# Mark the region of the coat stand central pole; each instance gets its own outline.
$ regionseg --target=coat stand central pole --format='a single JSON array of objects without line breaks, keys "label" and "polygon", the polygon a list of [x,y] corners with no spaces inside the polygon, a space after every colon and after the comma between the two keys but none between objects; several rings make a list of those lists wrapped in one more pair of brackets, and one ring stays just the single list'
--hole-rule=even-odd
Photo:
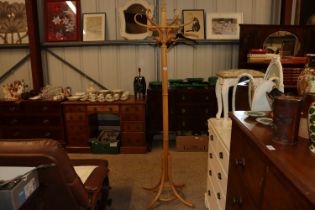
[{"label": "coat stand central pole", "polygon": [[[166,9],[166,5],[165,0],[162,0],[161,11],[161,15],[160,19],[161,21],[159,25],[153,21],[152,15],[150,10],[147,10],[146,16],[150,24],[146,25],[139,23],[136,18],[137,14],[134,18],[135,22],[138,24],[146,27],[150,30],[158,33],[159,36],[155,39],[160,46],[161,50],[162,78],[162,106],[163,114],[163,150],[161,158],[161,174],[159,182],[155,186],[151,187],[143,187],[148,190],[152,190],[156,192],[156,194],[152,201],[149,204],[146,209],[150,209],[154,207],[156,202],[161,201],[171,201],[177,199],[179,199],[181,202],[190,207],[195,207],[192,203],[186,200],[179,194],[178,189],[185,185],[176,185],[173,183],[171,165],[171,156],[169,152],[169,140],[168,99],[168,79],[167,56],[167,46],[175,42],[177,33],[183,25],[180,25],[179,13],[176,11],[173,21],[170,23],[167,22]],[[168,190],[168,195],[163,195],[164,190]]]}]

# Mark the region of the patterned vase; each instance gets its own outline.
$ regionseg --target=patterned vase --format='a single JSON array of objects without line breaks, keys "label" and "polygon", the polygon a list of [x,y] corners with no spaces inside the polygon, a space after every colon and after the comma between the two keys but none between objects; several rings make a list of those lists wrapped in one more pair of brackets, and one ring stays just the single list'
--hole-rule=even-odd
[{"label": "patterned vase", "polygon": [[309,147],[310,151],[314,153],[315,153],[315,102],[312,102],[309,108],[308,117],[308,127],[310,143],[311,143]]},{"label": "patterned vase", "polygon": [[315,93],[315,54],[308,54],[308,62],[305,66],[304,70],[302,71],[298,77],[297,82],[297,86],[298,94],[300,95],[304,95],[308,93]]}]

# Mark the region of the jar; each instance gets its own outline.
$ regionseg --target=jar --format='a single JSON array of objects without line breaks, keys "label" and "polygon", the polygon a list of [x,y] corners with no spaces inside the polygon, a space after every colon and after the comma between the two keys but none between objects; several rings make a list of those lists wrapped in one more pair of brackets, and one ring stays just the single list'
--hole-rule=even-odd
[{"label": "jar", "polygon": [[297,81],[297,90],[299,95],[304,95],[308,93],[315,93],[315,54],[307,54],[308,58],[308,63],[306,64],[304,69],[300,74]]}]

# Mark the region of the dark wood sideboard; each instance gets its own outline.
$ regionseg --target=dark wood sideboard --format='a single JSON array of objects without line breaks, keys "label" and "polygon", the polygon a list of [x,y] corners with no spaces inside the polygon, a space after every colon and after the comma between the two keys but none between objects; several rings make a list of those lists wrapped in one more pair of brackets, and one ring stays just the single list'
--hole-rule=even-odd
[{"label": "dark wood sideboard", "polygon": [[[169,89],[168,93],[169,103],[169,131],[177,133],[178,132],[184,132],[189,131],[195,134],[207,133],[207,121],[210,117],[214,117],[217,111],[217,105],[214,86],[209,86],[204,87],[192,88],[185,88]],[[147,89],[147,106],[148,114],[147,125],[148,141],[152,143],[153,136],[163,131],[162,122],[162,94],[161,89]]]},{"label": "dark wood sideboard", "polygon": [[45,138],[51,138],[60,141],[66,148],[69,152],[90,152],[90,146],[89,139],[98,135],[98,118],[97,114],[111,114],[117,116],[119,122],[112,124],[119,126],[121,143],[120,148],[120,153],[143,153],[147,152],[146,132],[146,100],[135,100],[132,95],[128,100],[124,101],[106,102],[92,102],[70,101],[58,101],[26,100],[12,101],[0,100],[0,138],[5,139]]},{"label": "dark wood sideboard", "polygon": [[51,138],[60,141],[63,145],[65,144],[64,137],[63,120],[62,116],[61,101],[34,101],[28,100],[14,101],[10,101],[0,100],[0,138],[5,138],[9,139],[18,138]]},{"label": "dark wood sideboard", "polygon": [[[237,210],[235,209],[250,210],[256,209],[263,210],[311,210],[315,209],[315,184],[314,180],[315,174],[315,155],[308,150],[309,142],[308,140],[300,138],[297,144],[293,145],[281,145],[272,141],[272,131],[271,127],[259,124],[253,119],[247,117],[244,112],[240,111],[229,114],[232,120],[232,127],[230,153],[228,183],[226,206],[226,210]],[[276,150],[270,150],[265,146],[272,145]]]}]

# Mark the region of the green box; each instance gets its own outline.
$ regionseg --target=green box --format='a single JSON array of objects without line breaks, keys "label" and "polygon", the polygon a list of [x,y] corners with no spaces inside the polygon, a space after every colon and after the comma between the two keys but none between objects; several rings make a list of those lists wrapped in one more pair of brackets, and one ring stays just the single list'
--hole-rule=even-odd
[{"label": "green box", "polygon": [[91,142],[90,140],[91,146],[91,151],[92,153],[103,154],[116,154],[120,152],[120,150],[119,141],[113,142],[105,142],[92,140]]}]

